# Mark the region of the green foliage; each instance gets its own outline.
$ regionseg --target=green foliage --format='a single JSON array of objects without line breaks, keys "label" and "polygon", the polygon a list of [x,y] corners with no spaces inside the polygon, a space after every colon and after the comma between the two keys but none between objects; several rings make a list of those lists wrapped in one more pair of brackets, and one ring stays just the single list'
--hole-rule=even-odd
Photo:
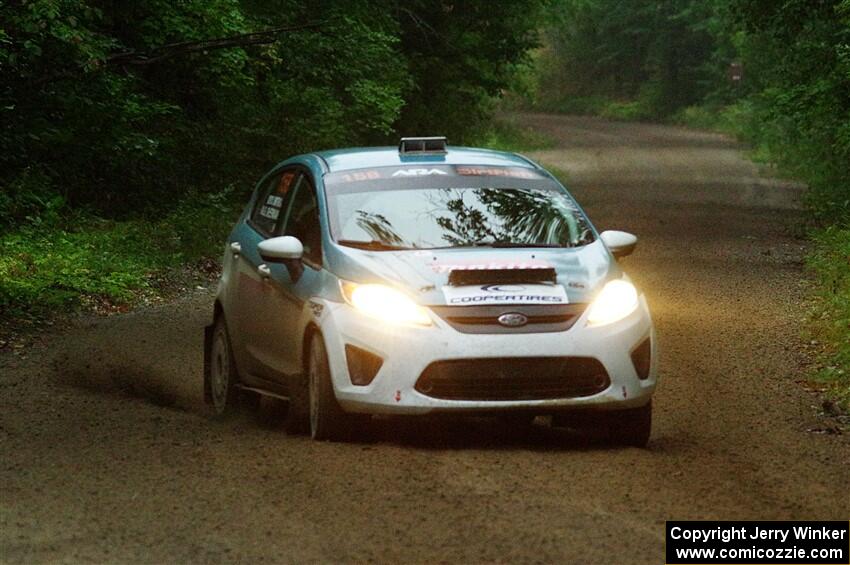
[{"label": "green foliage", "polygon": [[623,119],[660,117],[701,100],[710,89],[718,72],[717,65],[709,64],[717,48],[710,32],[720,13],[720,2],[699,0],[641,0],[625,3],[614,0],[560,0],[553,3],[549,13],[551,24],[546,35],[545,47],[539,56],[540,75],[533,102],[537,107],[551,109],[574,107],[576,100],[593,100],[601,98],[605,101],[591,109],[596,112],[605,107],[607,115]]},{"label": "green foliage", "polygon": [[43,315],[59,309],[74,308],[91,299],[121,304],[131,302],[137,295],[152,292],[151,279],[157,273],[201,258],[217,256],[221,251],[221,245],[238,213],[231,205],[232,195],[227,191],[202,197],[191,196],[177,206],[171,214],[155,220],[140,219],[117,222],[81,214],[64,230],[45,224],[25,227],[0,237],[0,311],[14,315]]},{"label": "green foliage", "polygon": [[[188,190],[216,190],[229,181],[249,183],[266,167],[290,154],[315,148],[367,142],[388,133],[400,114],[410,79],[399,51],[398,27],[391,17],[370,12],[366,3],[322,2],[312,6],[285,0],[255,6],[236,0],[174,2],[160,0],[96,7],[84,2],[45,1],[0,5],[4,41],[0,42],[2,136],[0,156],[5,224],[21,222],[16,191],[28,169],[38,170],[71,207],[86,206],[105,216],[134,214],[140,210],[160,208]],[[277,27],[313,22],[320,26],[281,34],[269,43],[183,53],[178,45]]]},{"label": "green foliage", "polygon": [[689,106],[680,110],[670,118],[671,122],[695,128],[718,131],[746,139],[748,133],[756,127],[753,123],[753,111],[752,104],[746,100],[742,100],[726,106],[706,105]]},{"label": "green foliage", "polygon": [[829,227],[814,234],[815,249],[808,259],[808,265],[815,275],[816,279],[812,317],[812,332],[817,341],[825,346],[819,358],[821,368],[816,376],[831,387],[836,397],[846,408],[850,409],[850,330],[850,228]]},{"label": "green foliage", "polygon": [[653,113],[642,100],[623,102],[612,101],[605,104],[599,109],[598,114],[603,117],[616,120],[633,121],[651,118]]},{"label": "green foliage", "polygon": [[750,96],[754,115],[749,135],[757,143],[765,146],[787,172],[808,184],[807,201],[816,218],[824,222],[845,222],[850,220],[850,59],[847,55],[850,42],[850,4],[847,0],[811,2],[796,0],[779,5],[760,0],[739,0],[747,35],[742,47],[745,63],[754,69]]},{"label": "green foliage", "polygon": [[501,94],[527,62],[527,51],[537,44],[538,16],[546,0],[529,0],[506,2],[435,2],[431,0],[416,0],[402,3],[396,8],[402,31],[401,49],[407,60],[413,83],[401,115],[400,132],[407,135],[444,134],[454,143],[467,143],[488,126],[493,99]]},{"label": "green foliage", "polygon": [[551,148],[555,142],[550,138],[534,130],[522,126],[512,119],[502,118],[492,121],[490,128],[482,132],[477,138],[472,140],[471,145],[478,147],[483,147],[496,150],[516,152],[521,151],[531,151]]},{"label": "green foliage", "polygon": [[[755,144],[755,153],[775,160],[785,173],[808,183],[807,203],[818,221],[842,222],[850,215],[850,0],[792,0],[780,3],[769,0],[680,0],[620,2],[613,0],[560,0],[553,3],[545,47],[537,56],[539,74],[529,102],[536,107],[630,120],[665,119],[730,132]],[[742,64],[743,80],[736,84],[728,78],[729,66],[733,61]]]},{"label": "green foliage", "polygon": [[[146,1],[120,5],[66,0],[35,0],[0,4],[0,225],[25,225],[37,200],[55,201],[43,191],[49,187],[71,210],[83,207],[105,217],[124,217],[163,207],[190,190],[208,192],[234,182],[246,188],[268,166],[291,154],[324,148],[395,141],[395,132],[447,134],[457,144],[481,129],[496,97],[507,87],[535,41],[540,0],[505,3],[471,2],[450,5],[436,0],[419,0],[401,5],[385,0],[278,0]],[[238,41],[246,33],[282,27],[296,28],[264,36],[263,41]],[[227,48],[215,48],[215,40],[235,38]]]}]

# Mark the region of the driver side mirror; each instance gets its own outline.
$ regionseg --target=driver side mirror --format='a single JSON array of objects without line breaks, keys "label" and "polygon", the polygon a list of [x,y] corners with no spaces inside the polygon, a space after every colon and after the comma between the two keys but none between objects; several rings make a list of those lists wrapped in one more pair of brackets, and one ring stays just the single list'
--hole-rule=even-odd
[{"label": "driver side mirror", "polygon": [[285,265],[293,282],[297,282],[300,278],[303,272],[303,265],[301,260],[303,256],[303,245],[298,238],[290,236],[280,236],[261,241],[258,245],[258,252],[263,261],[270,263],[277,263]]},{"label": "driver side mirror", "polygon": [[297,238],[290,236],[280,236],[261,241],[258,245],[259,254],[265,262],[274,263],[286,263],[287,261],[300,260],[303,255],[303,245]]},{"label": "driver side mirror", "polygon": [[621,258],[632,254],[637,245],[638,239],[635,235],[627,232],[612,230],[608,230],[600,233],[600,238],[605,244],[616,258]]}]

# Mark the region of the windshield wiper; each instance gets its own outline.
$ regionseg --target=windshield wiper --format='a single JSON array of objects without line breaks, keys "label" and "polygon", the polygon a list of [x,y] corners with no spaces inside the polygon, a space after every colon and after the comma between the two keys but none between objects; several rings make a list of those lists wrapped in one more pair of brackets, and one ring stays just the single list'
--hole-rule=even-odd
[{"label": "windshield wiper", "polygon": [[561,248],[566,247],[560,244],[542,243],[524,243],[502,242],[494,242],[488,245],[495,248]]},{"label": "windshield wiper", "polygon": [[439,249],[445,249],[471,247],[511,248],[564,248],[568,246],[558,244],[542,243],[525,243],[503,242],[473,242],[465,244],[445,247]]},{"label": "windshield wiper", "polygon": [[414,249],[410,247],[394,245],[375,240],[370,241],[354,240],[348,240],[345,239],[337,241],[338,244],[345,246],[361,249],[379,251],[402,250],[407,250]]}]

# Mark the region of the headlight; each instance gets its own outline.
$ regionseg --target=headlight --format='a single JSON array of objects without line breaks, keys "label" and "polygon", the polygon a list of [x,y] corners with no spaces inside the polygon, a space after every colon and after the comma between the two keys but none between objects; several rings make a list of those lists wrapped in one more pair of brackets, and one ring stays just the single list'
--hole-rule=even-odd
[{"label": "headlight", "polygon": [[431,319],[426,308],[416,304],[413,300],[403,293],[386,285],[376,284],[362,284],[340,281],[340,286],[344,299],[361,313],[385,322],[422,325],[431,325]]},{"label": "headlight", "polygon": [[631,283],[623,280],[612,280],[607,283],[589,308],[588,323],[594,326],[599,326],[609,324],[621,320],[636,310],[639,304],[637,291]]}]

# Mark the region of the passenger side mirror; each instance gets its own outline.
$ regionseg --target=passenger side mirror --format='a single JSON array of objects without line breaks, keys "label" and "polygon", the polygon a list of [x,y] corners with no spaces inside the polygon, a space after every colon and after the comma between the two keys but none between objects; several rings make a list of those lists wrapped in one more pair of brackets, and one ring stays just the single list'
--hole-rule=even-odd
[{"label": "passenger side mirror", "polygon": [[258,245],[259,254],[264,262],[275,263],[285,263],[289,261],[296,261],[301,259],[303,255],[303,246],[300,240],[291,236],[280,236],[261,241]]},{"label": "passenger side mirror", "polygon": [[635,250],[638,240],[636,236],[627,232],[612,230],[601,232],[600,238],[605,244],[616,258],[621,258],[630,255]]}]

